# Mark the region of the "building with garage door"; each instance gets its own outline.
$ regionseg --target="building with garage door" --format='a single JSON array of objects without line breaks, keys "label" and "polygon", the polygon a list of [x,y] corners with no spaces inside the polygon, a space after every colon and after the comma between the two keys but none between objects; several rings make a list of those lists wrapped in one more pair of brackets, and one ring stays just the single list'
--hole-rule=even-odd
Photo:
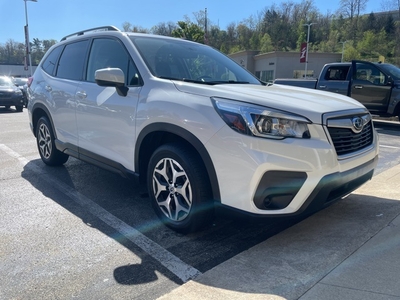
[{"label": "building with garage door", "polygon": [[[300,62],[300,52],[291,52],[277,51],[259,54],[259,51],[241,51],[228,56],[251,72],[256,75],[256,77],[263,81],[270,82],[277,78],[304,78],[306,64]],[[327,63],[340,62],[342,57],[341,53],[331,53],[309,52],[308,56],[307,73],[307,78],[317,78],[323,66]]]}]

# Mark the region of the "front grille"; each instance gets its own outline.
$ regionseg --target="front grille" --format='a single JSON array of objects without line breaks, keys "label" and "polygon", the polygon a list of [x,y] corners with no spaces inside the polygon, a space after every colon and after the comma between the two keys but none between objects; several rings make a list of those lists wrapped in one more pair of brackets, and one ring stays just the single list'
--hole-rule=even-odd
[{"label": "front grille", "polygon": [[1,91],[0,94],[0,99],[11,99],[12,95],[12,93],[4,91]]},{"label": "front grille", "polygon": [[370,121],[366,124],[365,124],[361,132],[357,133],[353,132],[353,130],[349,128],[345,128],[327,127],[338,156],[350,154],[357,151],[361,150],[367,147],[372,144],[373,140],[373,134],[372,121]]}]

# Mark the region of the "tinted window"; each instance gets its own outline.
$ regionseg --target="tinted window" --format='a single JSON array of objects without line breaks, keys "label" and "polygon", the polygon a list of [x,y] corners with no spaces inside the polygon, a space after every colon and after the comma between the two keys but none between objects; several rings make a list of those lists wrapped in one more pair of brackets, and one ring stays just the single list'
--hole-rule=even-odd
[{"label": "tinted window", "polygon": [[385,74],[380,71],[377,67],[371,64],[357,63],[356,79],[364,81],[368,81],[373,84],[378,85],[386,85],[386,78]]},{"label": "tinted window", "polygon": [[397,67],[393,65],[387,64],[382,64],[381,66],[383,69],[385,71],[396,80],[400,80],[400,69]]},{"label": "tinted window", "polygon": [[341,81],[346,80],[347,75],[349,68],[349,66],[331,66],[333,67],[329,67],[325,76],[325,80],[339,80]]},{"label": "tinted window", "polygon": [[64,47],[56,47],[58,48],[54,48],[52,51],[46,58],[42,64],[42,69],[47,73],[51,75],[54,75],[55,67],[60,54],[63,48]]},{"label": "tinted window", "polygon": [[139,77],[138,72],[130,57],[125,48],[119,41],[114,39],[101,38],[99,39],[94,39],[92,45],[89,56],[87,72],[86,76],[86,80],[90,82],[95,82],[95,74],[96,70],[106,68],[120,68],[124,72],[125,76],[125,84],[130,85],[137,85],[139,82]]},{"label": "tinted window", "polygon": [[82,41],[66,45],[60,59],[59,64],[57,70],[57,77],[74,80],[82,80],[83,71],[88,42],[88,40]]}]

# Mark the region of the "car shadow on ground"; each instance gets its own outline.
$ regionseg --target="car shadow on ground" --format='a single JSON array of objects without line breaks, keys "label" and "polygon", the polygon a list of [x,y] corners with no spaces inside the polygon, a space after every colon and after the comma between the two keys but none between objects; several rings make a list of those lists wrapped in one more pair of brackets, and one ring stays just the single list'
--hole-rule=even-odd
[{"label": "car shadow on ground", "polygon": [[13,107],[8,108],[2,107],[0,107],[0,114],[4,114],[8,113],[6,114],[13,113],[23,113],[21,112],[15,111],[17,110]]},{"label": "car shadow on ground", "polygon": [[[265,272],[273,268],[275,276],[281,276],[280,269],[282,263],[290,265],[294,255],[301,261],[299,273],[301,278],[309,278],[308,282],[295,282],[294,285],[312,286],[316,280],[320,280],[321,269],[315,271],[315,266],[328,270],[341,262],[400,213],[400,202],[382,197],[374,197],[366,195],[353,194],[335,203],[329,207],[306,218],[282,222],[275,221],[264,222],[246,222],[217,217],[211,225],[200,232],[186,235],[177,233],[165,227],[159,222],[152,209],[145,191],[127,179],[72,158],[64,166],[52,168],[44,165],[39,159],[31,161],[25,165],[21,176],[44,195],[81,219],[83,223],[96,229],[114,240],[140,258],[140,263],[129,264],[109,267],[116,282],[122,285],[141,285],[158,280],[157,273],[162,274],[180,286],[184,281],[137,245],[136,241],[113,227],[92,213],[90,205],[81,205],[77,199],[85,198],[90,199],[89,203],[100,207],[131,228],[139,232],[190,266],[203,273],[255,246],[262,251],[256,263],[265,268]],[[208,276],[193,277],[194,282],[233,291],[243,291],[244,283],[239,286],[235,285],[234,274],[225,274],[226,280],[207,281]],[[246,293],[278,293],[280,286],[267,291],[261,284],[253,285],[249,283]],[[331,263],[326,267],[326,261]]]},{"label": "car shadow on ground", "polygon": [[[72,158],[62,167],[49,167],[43,164],[41,160],[37,159],[26,164],[21,175],[45,196],[58,204],[81,219],[83,223],[88,224],[110,237],[141,258],[141,264],[131,264],[123,266],[115,266],[113,273],[115,279],[118,283],[126,285],[140,284],[157,280],[156,271],[160,272],[178,284],[182,284],[182,279],[176,276],[140,247],[133,240],[91,213],[90,202],[95,206],[99,206],[118,220],[142,234],[188,265],[202,273],[207,271],[221,263],[267,239],[298,222],[298,219],[249,221],[241,219],[230,219],[223,216],[217,216],[213,223],[199,232],[185,235],[173,231],[161,224],[153,211],[147,194],[141,186],[136,185],[131,181],[120,176]],[[83,207],[75,197],[81,199],[86,198],[90,200]]]}]

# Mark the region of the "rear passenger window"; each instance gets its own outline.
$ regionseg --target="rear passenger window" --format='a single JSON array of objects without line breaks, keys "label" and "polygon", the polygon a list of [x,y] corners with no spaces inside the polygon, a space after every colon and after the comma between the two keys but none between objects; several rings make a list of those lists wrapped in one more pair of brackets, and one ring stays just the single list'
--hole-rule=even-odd
[{"label": "rear passenger window", "polygon": [[54,75],[55,68],[59,57],[63,47],[56,47],[58,48],[54,48],[51,53],[47,56],[42,65],[43,70],[50,75]]},{"label": "rear passenger window", "polygon": [[103,38],[94,39],[92,45],[89,56],[86,78],[87,81],[91,82],[95,82],[95,72],[100,69],[107,68],[119,68],[124,72],[126,85],[138,85],[140,81],[138,72],[130,56],[123,45],[119,41],[115,39]]},{"label": "rear passenger window", "polygon": [[82,80],[83,75],[84,63],[86,55],[88,43],[88,40],[82,41],[66,45],[62,53],[60,58],[56,76],[62,78],[74,80]]},{"label": "rear passenger window", "polygon": [[337,66],[333,67],[330,67],[327,71],[325,76],[325,80],[335,80],[342,81],[346,80],[349,68],[348,66]]}]

